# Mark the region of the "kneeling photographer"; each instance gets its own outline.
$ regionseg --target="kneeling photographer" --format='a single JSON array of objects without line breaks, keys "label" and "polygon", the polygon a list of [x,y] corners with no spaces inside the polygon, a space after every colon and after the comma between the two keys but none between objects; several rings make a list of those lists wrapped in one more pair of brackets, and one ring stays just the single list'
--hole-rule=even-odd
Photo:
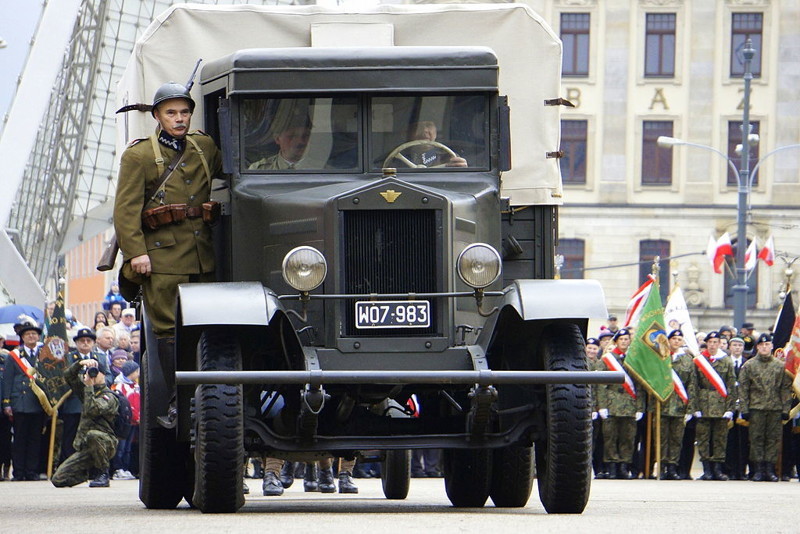
[{"label": "kneeling photographer", "polygon": [[100,369],[96,358],[76,361],[64,373],[65,380],[82,403],[81,417],[74,443],[75,453],[68,457],[59,467],[51,480],[55,487],[71,487],[91,479],[89,487],[109,487],[108,465],[115,454],[118,441],[114,431],[114,422],[118,412],[118,400],[112,391],[107,387],[104,374]]}]

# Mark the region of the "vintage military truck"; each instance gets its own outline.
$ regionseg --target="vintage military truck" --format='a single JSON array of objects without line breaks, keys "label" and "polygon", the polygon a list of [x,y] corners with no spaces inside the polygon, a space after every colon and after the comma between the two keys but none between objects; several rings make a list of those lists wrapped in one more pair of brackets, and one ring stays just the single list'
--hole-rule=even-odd
[{"label": "vintage military truck", "polygon": [[[530,496],[535,469],[541,501],[550,513],[581,513],[590,490],[590,383],[622,380],[614,373],[587,372],[583,343],[589,317],[605,317],[604,293],[595,281],[552,280],[556,229],[556,201],[516,204],[504,194],[503,182],[517,153],[522,164],[558,169],[543,147],[558,152],[558,117],[543,99],[516,98],[522,108],[544,108],[532,130],[551,136],[530,145],[523,136],[511,145],[515,111],[501,92],[499,73],[507,66],[492,47],[459,46],[240,47],[204,63],[195,120],[222,148],[226,178],[214,184],[213,198],[223,204],[221,221],[214,227],[218,283],[181,285],[178,298],[175,354],[158,354],[149,335],[143,368],[140,497],[148,508],[174,508],[184,497],[203,512],[233,512],[243,504],[242,474],[245,457],[264,455],[299,461],[365,455],[382,460],[385,497],[402,500],[409,491],[410,449],[443,448],[445,491],[455,507],[483,506],[489,497],[499,507],[524,507]],[[481,10],[466,6],[454,12],[475,14],[474,25],[491,14],[532,19],[528,7],[519,5]],[[313,8],[303,12],[339,24],[351,21],[339,13]],[[556,38],[534,18],[551,56]],[[160,424],[171,405],[178,408],[175,429]],[[417,15],[420,8],[391,9],[389,15]],[[157,25],[180,28],[171,11]],[[559,63],[549,59],[550,68],[542,77],[558,77]],[[447,9],[426,7],[427,17],[446,16]],[[147,99],[144,86],[125,97]],[[408,402],[414,394],[419,410],[413,414]],[[161,83],[148,73],[146,83]],[[153,44],[155,29],[144,40]]]}]

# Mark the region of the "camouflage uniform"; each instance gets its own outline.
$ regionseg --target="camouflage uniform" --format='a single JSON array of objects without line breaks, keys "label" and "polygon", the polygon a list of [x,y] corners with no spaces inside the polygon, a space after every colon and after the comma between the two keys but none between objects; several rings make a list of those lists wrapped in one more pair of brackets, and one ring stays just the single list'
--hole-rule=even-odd
[{"label": "camouflage uniform", "polygon": [[81,363],[75,362],[64,373],[66,381],[83,404],[80,422],[74,444],[76,452],[61,464],[51,480],[55,487],[72,487],[89,479],[93,471],[102,471],[108,468],[110,460],[114,457],[118,441],[114,432],[114,422],[118,412],[118,400],[110,389],[105,385],[87,386],[81,380]]},{"label": "camouflage uniform", "polygon": [[[688,407],[677,393],[673,392],[667,401],[663,403],[661,415],[661,462],[666,465],[677,466],[682,445],[685,426],[685,417],[688,411]],[[692,387],[694,366],[691,355],[681,352],[673,356],[672,368],[678,375],[688,394]]]},{"label": "camouflage uniform", "polygon": [[[723,398],[696,365],[694,365],[690,395],[690,409],[692,413],[698,412],[702,414],[697,423],[697,446],[701,461],[716,463],[725,461],[728,427],[729,420],[722,416],[727,412],[733,412],[735,408],[736,395],[734,394],[736,380],[731,358],[726,355],[710,362],[711,365],[723,381],[729,394]],[[700,357],[707,357],[708,352],[704,351]]]},{"label": "camouflage uniform", "polygon": [[772,356],[764,358],[760,355],[750,359],[743,365],[739,382],[739,388],[742,414],[749,414],[750,461],[755,462],[767,462],[774,465],[778,458],[778,445],[781,439],[781,414],[788,413],[791,400],[790,392],[791,381],[780,361]]},{"label": "camouflage uniform", "polygon": [[[622,384],[598,384],[597,389],[597,410],[607,409],[609,414],[608,418],[602,421],[604,446],[604,459],[605,463],[622,464],[630,464],[633,459],[634,442],[636,434],[636,412],[644,412],[644,392],[640,391],[635,399],[624,389]],[[608,353],[614,357],[622,364],[625,355],[616,349]],[[612,466],[609,470],[616,471],[616,466]],[[605,367],[604,362],[599,363]],[[623,471],[627,468],[623,466]]]}]

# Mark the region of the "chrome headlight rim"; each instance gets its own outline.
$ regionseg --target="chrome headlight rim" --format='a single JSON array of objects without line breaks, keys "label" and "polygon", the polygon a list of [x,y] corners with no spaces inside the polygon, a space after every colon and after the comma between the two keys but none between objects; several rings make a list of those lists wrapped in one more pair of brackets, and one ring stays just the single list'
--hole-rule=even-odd
[{"label": "chrome headlight rim", "polygon": [[[473,243],[464,248],[457,258],[456,264],[456,268],[459,278],[466,284],[474,289],[484,289],[497,281],[502,273],[502,258],[496,249],[490,245],[485,243]],[[466,276],[463,269],[468,265],[464,262],[468,260],[470,255],[474,255],[476,250],[489,252],[489,259],[494,259],[496,266],[496,272],[490,281],[486,282],[479,282]]]},{"label": "chrome headlight rim", "polygon": [[[301,292],[310,292],[322,285],[327,276],[327,262],[323,254],[317,249],[310,246],[304,245],[293,248],[285,255],[282,264],[282,275],[285,282],[294,289]],[[304,279],[296,274],[296,269],[302,265],[310,265],[310,275],[304,275],[309,277],[306,284],[301,284],[296,281]],[[316,261],[312,263],[307,261],[296,265],[292,263],[307,254]],[[293,277],[290,270],[295,269]],[[318,271],[321,267],[321,273]]]}]

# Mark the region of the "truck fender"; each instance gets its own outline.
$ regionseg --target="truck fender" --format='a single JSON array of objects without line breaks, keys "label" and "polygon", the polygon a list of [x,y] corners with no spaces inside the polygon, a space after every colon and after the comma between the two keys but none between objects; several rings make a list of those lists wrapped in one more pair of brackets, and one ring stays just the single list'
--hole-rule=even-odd
[{"label": "truck fender", "polygon": [[504,296],[502,302],[498,307],[503,308],[507,306],[513,307],[523,321],[551,319],[572,319],[607,318],[607,311],[603,289],[597,280],[535,280],[525,279],[515,281],[504,290]]},{"label": "truck fender", "polygon": [[182,327],[192,327],[212,325],[232,325],[267,326],[277,310],[283,308],[276,294],[258,282],[219,282],[217,283],[191,284],[181,284],[178,289],[177,319],[176,323]]}]

